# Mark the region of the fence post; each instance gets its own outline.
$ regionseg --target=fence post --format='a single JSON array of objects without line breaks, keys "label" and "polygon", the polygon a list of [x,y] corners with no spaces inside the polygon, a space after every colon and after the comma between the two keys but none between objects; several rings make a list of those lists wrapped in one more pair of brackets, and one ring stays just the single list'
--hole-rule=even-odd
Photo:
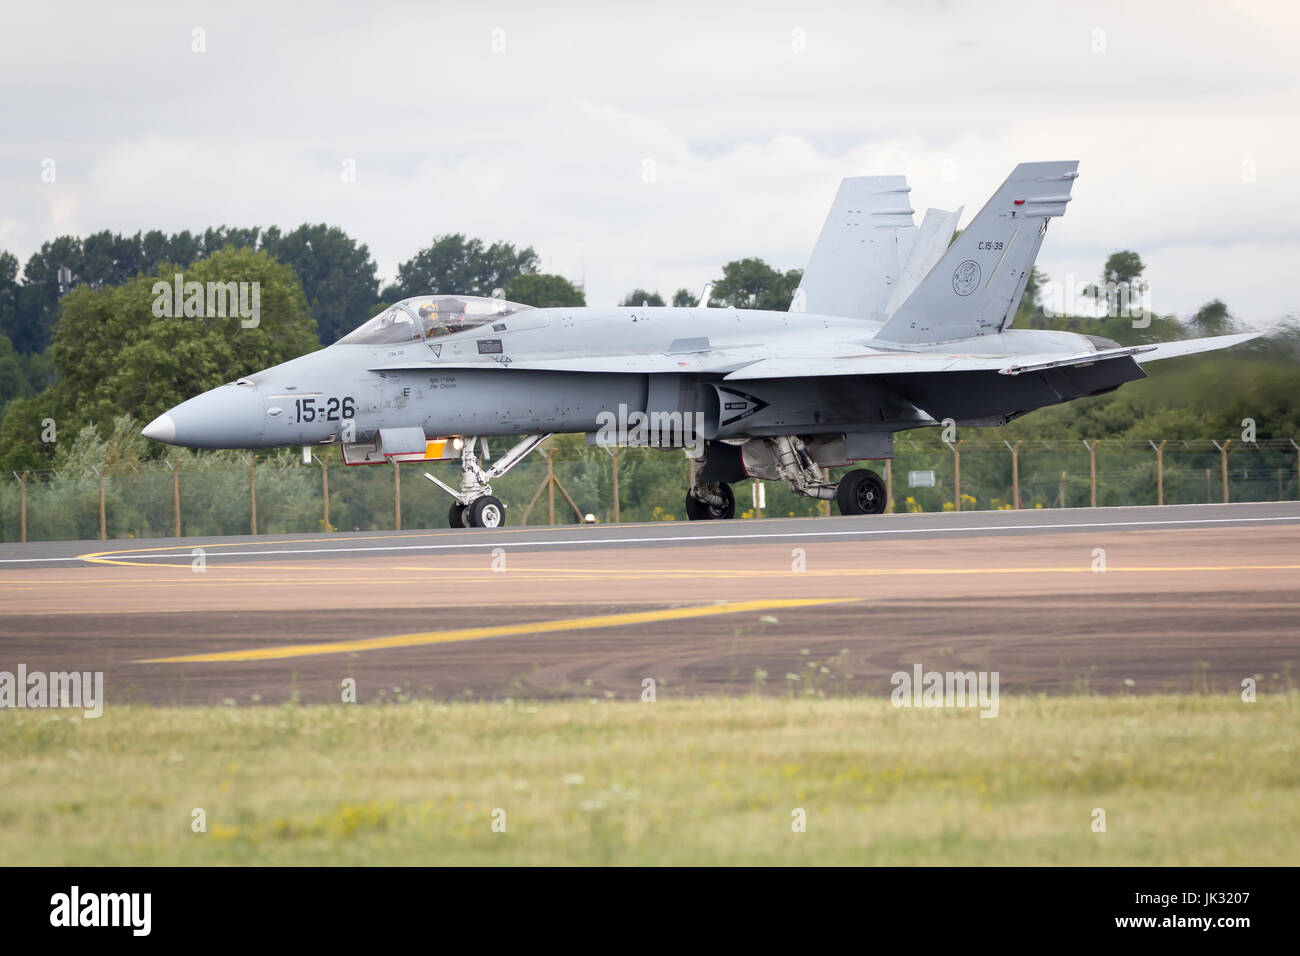
[{"label": "fence post", "polygon": [[250,460],[250,482],[249,487],[250,509],[250,534],[256,535],[257,516],[256,511],[255,474],[255,454]]},{"label": "fence post", "polygon": [[1012,458],[1012,494],[1013,508],[1018,511],[1021,507],[1019,484],[1018,450],[1023,441],[1019,440],[1013,445],[1004,440],[1004,444],[1010,449]]},{"label": "fence post", "polygon": [[332,531],[332,527],[330,517],[330,502],[328,478],[328,464],[326,459],[322,458],[316,458],[320,463],[322,468],[323,512],[324,530],[328,532]]},{"label": "fence post", "polygon": [[1102,439],[1094,440],[1090,446],[1085,439],[1083,443],[1088,450],[1090,455],[1090,507],[1097,508],[1096,492],[1097,488],[1096,469],[1096,450]]},{"label": "fence post", "polygon": [[894,513],[894,498],[892,488],[892,459],[886,459],[885,464],[886,502],[885,513]]},{"label": "fence post", "polygon": [[[1288,439],[1292,445],[1297,454],[1297,474],[1299,480],[1300,478],[1300,445],[1293,439]],[[1300,494],[1300,488],[1298,488],[1298,494]]]},{"label": "fence post", "polygon": [[547,478],[547,505],[548,525],[554,525],[555,521],[554,495],[553,448],[548,448],[546,456]]},{"label": "fence post", "polygon": [[104,475],[102,468],[95,468],[98,478],[99,529],[99,540],[106,540],[106,521],[105,498]]},{"label": "fence post", "polygon": [[167,460],[166,463],[173,475],[173,506],[175,537],[181,537],[180,496],[179,495],[179,471],[171,460]]},{"label": "fence post", "polygon": [[1164,505],[1163,476],[1163,451],[1168,439],[1162,439],[1158,446],[1149,439],[1149,444],[1155,449],[1157,458],[1157,490],[1158,494],[1157,505]]},{"label": "fence post", "polygon": [[24,470],[20,478],[20,541],[24,543],[27,541],[27,520],[26,491],[27,479],[29,474],[29,470]]},{"label": "fence post", "polygon": [[1066,508],[1066,490],[1067,472],[1063,470],[1060,474],[1059,484],[1058,507]]},{"label": "fence post", "polygon": [[954,509],[957,513],[961,511],[960,457],[960,447],[965,439],[959,439],[952,447],[954,458]]},{"label": "fence post", "polygon": [[1222,496],[1223,503],[1229,503],[1230,499],[1228,477],[1228,448],[1231,443],[1232,439],[1228,438],[1221,446],[1217,441],[1211,441],[1220,452],[1221,460]]},{"label": "fence post", "polygon": [[400,470],[400,462],[394,460],[394,523],[396,532],[401,530],[401,493]]},{"label": "fence post", "polygon": [[612,453],[612,484],[613,506],[613,522],[617,524],[621,522],[620,488],[619,481],[619,463],[620,447],[615,443]]}]

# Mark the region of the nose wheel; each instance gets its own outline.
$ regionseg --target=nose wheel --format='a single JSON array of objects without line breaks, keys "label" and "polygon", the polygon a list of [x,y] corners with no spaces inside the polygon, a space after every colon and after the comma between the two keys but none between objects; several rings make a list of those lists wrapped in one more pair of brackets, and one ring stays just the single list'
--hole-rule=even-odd
[{"label": "nose wheel", "polygon": [[686,498],[686,512],[689,520],[709,520],[734,518],[735,512],[735,497],[730,485],[721,482],[702,485],[689,491]]},{"label": "nose wheel", "polygon": [[491,495],[487,495],[474,500],[466,510],[467,525],[471,527],[484,528],[496,528],[504,526],[505,506],[499,499]]},{"label": "nose wheel", "polygon": [[474,450],[478,443],[478,438],[465,438],[461,447],[461,488],[456,490],[426,471],[424,476],[449,494],[453,499],[448,515],[448,523],[450,528],[497,528],[505,525],[505,504],[492,494],[491,481],[502,476],[545,441],[550,434],[529,436],[500,457],[490,468],[484,468],[479,462]]}]

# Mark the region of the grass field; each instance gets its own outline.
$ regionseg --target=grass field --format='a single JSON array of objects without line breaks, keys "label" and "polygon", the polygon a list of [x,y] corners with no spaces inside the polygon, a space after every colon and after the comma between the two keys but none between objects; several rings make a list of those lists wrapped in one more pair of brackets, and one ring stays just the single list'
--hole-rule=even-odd
[{"label": "grass field", "polygon": [[[974,710],[894,709],[886,699],[698,699],[686,701],[349,705],[234,708],[111,708],[98,720],[76,719],[58,711],[0,711],[0,844],[5,864],[524,864],[528,863],[1153,864],[1300,864],[1300,696],[1283,693],[1245,704],[1236,696],[1002,698],[1000,716],[982,720]],[[1106,811],[1106,832],[1093,832],[1094,807]],[[206,833],[191,829],[196,807],[206,813]],[[792,830],[797,808],[806,813],[806,832]],[[492,830],[495,810],[504,810],[505,832]]]}]

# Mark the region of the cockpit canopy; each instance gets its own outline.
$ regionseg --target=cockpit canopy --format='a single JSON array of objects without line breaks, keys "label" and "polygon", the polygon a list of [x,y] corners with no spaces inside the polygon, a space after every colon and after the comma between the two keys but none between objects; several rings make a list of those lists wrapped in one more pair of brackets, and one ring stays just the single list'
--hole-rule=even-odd
[{"label": "cockpit canopy", "polygon": [[340,340],[336,344],[392,344],[414,342],[457,333],[502,319],[512,314],[532,307],[490,297],[451,295],[430,295],[409,298],[392,305]]}]

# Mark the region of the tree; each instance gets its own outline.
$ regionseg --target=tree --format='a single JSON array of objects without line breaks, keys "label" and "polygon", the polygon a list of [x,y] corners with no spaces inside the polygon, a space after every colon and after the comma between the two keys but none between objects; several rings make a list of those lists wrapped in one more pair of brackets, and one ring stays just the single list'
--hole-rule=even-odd
[{"label": "tree", "polygon": [[275,226],[264,233],[262,248],[293,269],[302,283],[310,311],[316,320],[320,343],[329,345],[358,326],[373,314],[379,285],[376,266],[365,244],[359,244],[340,228],[321,223],[302,225],[282,237]]},{"label": "tree", "polygon": [[664,299],[656,292],[648,292],[638,287],[630,293],[621,301],[620,305],[625,307],[630,306],[640,306],[644,305],[661,307],[665,305]]},{"label": "tree", "polygon": [[0,251],[0,334],[10,338],[18,331],[20,286],[18,280],[18,259],[8,251]]},{"label": "tree", "polygon": [[1121,315],[1124,305],[1139,302],[1145,287],[1141,280],[1145,265],[1138,254],[1130,250],[1121,250],[1110,255],[1104,266],[1102,278],[1107,305],[1107,315],[1112,317]]},{"label": "tree", "polygon": [[585,296],[575,286],[562,276],[542,274],[527,274],[514,277],[505,288],[505,298],[511,301],[540,308],[565,307],[580,307],[586,305]]},{"label": "tree", "polygon": [[1211,336],[1227,334],[1235,330],[1236,326],[1225,303],[1217,298],[1202,306],[1191,318],[1191,323],[1198,336]]},{"label": "tree", "polygon": [[59,297],[80,281],[84,255],[80,239],[74,236],[62,236],[45,243],[29,259],[24,268],[23,283],[19,294],[17,319],[9,335],[15,348],[22,353],[42,352],[49,342],[51,330],[57,317]]},{"label": "tree", "polygon": [[1026,282],[1022,303],[1027,302],[1031,307],[1036,308],[1041,306],[1042,288],[1050,281],[1048,276],[1036,267],[1033,267]]},{"label": "tree", "polygon": [[698,295],[685,288],[680,288],[674,293],[671,304],[675,307],[688,307],[695,306],[698,300]]},{"label": "tree", "polygon": [[498,242],[486,247],[480,239],[467,239],[464,235],[457,233],[434,238],[432,246],[421,250],[411,259],[399,264],[397,285],[403,298],[431,293],[489,296],[497,289],[503,289],[517,276],[536,272],[539,257],[531,247],[518,251],[513,244]]},{"label": "tree", "polygon": [[777,311],[786,311],[802,276],[802,270],[794,269],[782,273],[758,258],[747,258],[728,263],[724,266],[722,278],[714,283],[710,299],[710,306]]},{"label": "tree", "polygon": [[291,268],[274,260],[268,253],[230,247],[192,264],[183,271],[186,282],[257,283],[261,319],[257,328],[243,328],[239,318],[156,316],[156,282],[171,285],[178,266],[165,263],[154,275],[133,277],[123,285],[96,290],[83,283],[64,297],[51,348],[59,382],[34,398],[14,400],[7,411],[0,438],[10,442],[0,450],[0,463],[31,458],[32,452],[49,455],[53,450],[36,448],[41,419],[54,417],[60,435],[70,436],[89,423],[98,425],[102,433],[110,432],[114,417],[126,410],[147,419],[186,399],[218,385],[311,351],[318,343],[300,282]]}]

